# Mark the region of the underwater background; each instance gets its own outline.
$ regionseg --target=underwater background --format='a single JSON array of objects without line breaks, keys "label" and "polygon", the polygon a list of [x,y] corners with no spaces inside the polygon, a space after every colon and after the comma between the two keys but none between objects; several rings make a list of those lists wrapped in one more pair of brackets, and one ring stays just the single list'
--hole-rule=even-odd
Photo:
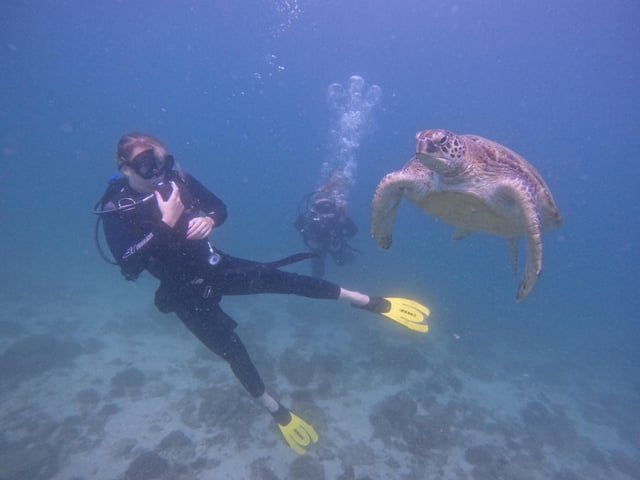
[{"label": "underwater background", "polygon": [[[0,283],[0,479],[305,478],[377,479],[466,478],[640,479],[640,302],[638,281],[640,226],[640,3],[631,0],[595,1],[267,0],[253,1],[5,1],[0,5],[0,180],[0,215],[3,257]],[[235,297],[224,301],[268,385],[319,428],[320,443],[302,458],[287,450],[274,426],[236,382],[222,360],[208,354],[175,318],[153,310],[154,282],[148,275],[131,284],[99,257],[94,244],[92,209],[115,171],[114,154],[119,136],[135,129],[161,138],[179,163],[226,202],[230,217],[211,239],[224,252],[268,262],[305,249],[293,225],[301,198],[318,187],[327,168],[339,168],[349,178],[344,192],[359,233],[351,243],[360,251],[354,265],[327,265],[327,279],[370,294],[413,297],[431,307],[430,333],[419,335],[343,305],[291,297]],[[370,200],[379,180],[412,158],[416,132],[430,127],[480,135],[512,148],[535,166],[550,187],[565,222],[559,229],[544,232],[544,271],[528,299],[514,301],[519,277],[512,274],[505,239],[480,233],[452,241],[452,228],[403,201],[394,229],[394,245],[382,252],[369,236]],[[176,454],[159,447],[180,435]],[[306,274],[309,265],[297,264],[289,269]]]}]

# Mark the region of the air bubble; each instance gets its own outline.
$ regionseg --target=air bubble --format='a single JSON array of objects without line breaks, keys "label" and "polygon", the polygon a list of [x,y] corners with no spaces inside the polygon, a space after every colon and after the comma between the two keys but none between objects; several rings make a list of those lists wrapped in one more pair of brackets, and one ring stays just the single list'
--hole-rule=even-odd
[{"label": "air bubble", "polygon": [[348,80],[347,88],[338,83],[331,83],[327,89],[327,102],[331,111],[333,119],[329,129],[328,147],[329,155],[327,160],[323,164],[319,190],[332,195],[339,204],[346,204],[349,189],[354,184],[357,167],[356,152],[360,145],[363,136],[372,130],[372,110],[379,104],[382,94],[382,88],[377,85],[371,85],[367,87],[364,78],[358,75],[353,75]]}]

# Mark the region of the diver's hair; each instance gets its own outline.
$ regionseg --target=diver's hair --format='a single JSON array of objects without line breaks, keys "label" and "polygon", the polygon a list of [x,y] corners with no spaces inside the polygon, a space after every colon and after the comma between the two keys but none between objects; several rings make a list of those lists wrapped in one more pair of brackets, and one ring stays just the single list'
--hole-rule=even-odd
[{"label": "diver's hair", "polygon": [[139,149],[138,147],[147,148],[151,148],[158,157],[163,158],[167,156],[167,150],[160,140],[150,135],[138,132],[132,132],[122,136],[118,143],[115,159],[117,165],[119,169],[125,164],[132,160],[134,150]]}]

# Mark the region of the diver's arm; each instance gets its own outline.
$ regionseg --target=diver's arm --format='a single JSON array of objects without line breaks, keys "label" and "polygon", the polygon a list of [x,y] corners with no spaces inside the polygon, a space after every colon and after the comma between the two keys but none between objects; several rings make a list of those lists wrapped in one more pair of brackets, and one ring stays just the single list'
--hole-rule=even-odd
[{"label": "diver's arm", "polygon": [[216,196],[208,190],[193,177],[183,171],[183,179],[190,193],[197,202],[198,207],[201,212],[201,216],[197,216],[190,219],[188,223],[186,235],[186,240],[200,240],[208,237],[213,228],[221,224],[226,220],[227,212],[225,204]]},{"label": "diver's arm", "polygon": [[159,210],[161,214],[161,218],[162,222],[172,228],[176,225],[183,213],[185,208],[182,202],[180,194],[180,189],[176,183],[172,181],[171,183],[172,187],[171,193],[168,199],[165,200],[157,189],[154,193]]},{"label": "diver's arm", "polygon": [[[152,253],[178,241],[176,232],[168,225],[162,221],[150,222],[132,212],[121,215],[115,214],[104,217],[104,232],[110,251],[121,268],[122,275],[129,280],[135,280],[142,271],[147,268]],[[148,227],[143,229],[139,228],[143,221]]]},{"label": "diver's arm", "polygon": [[188,188],[192,195],[199,200],[201,209],[205,214],[213,220],[215,228],[221,225],[226,221],[227,215],[227,210],[226,206],[222,200],[210,191],[195,178],[187,173],[185,173],[184,178]]},{"label": "diver's arm", "polygon": [[209,236],[215,225],[215,222],[210,216],[194,217],[189,221],[186,236],[186,240],[198,240],[203,239]]},{"label": "diver's arm", "polygon": [[104,217],[104,233],[110,250],[116,262],[121,268],[121,273],[128,279],[136,279],[144,269],[145,261],[141,249],[142,246],[146,245],[153,236],[151,232],[146,232],[140,237],[134,234],[128,223],[129,219],[118,214]]}]

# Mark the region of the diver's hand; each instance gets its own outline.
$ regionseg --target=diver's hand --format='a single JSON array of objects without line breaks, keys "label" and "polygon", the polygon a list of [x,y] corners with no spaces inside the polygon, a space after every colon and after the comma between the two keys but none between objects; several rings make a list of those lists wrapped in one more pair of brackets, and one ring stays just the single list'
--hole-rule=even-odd
[{"label": "diver's hand", "polygon": [[214,221],[211,217],[207,216],[201,217],[195,217],[189,221],[187,233],[186,238],[189,240],[197,240],[202,239],[208,237],[212,230],[215,225]]},{"label": "diver's hand", "polygon": [[175,182],[171,181],[172,188],[172,192],[168,199],[165,201],[157,190],[154,192],[160,212],[162,216],[161,220],[166,224],[172,228],[176,225],[184,210],[184,206],[180,198],[179,188]]}]

